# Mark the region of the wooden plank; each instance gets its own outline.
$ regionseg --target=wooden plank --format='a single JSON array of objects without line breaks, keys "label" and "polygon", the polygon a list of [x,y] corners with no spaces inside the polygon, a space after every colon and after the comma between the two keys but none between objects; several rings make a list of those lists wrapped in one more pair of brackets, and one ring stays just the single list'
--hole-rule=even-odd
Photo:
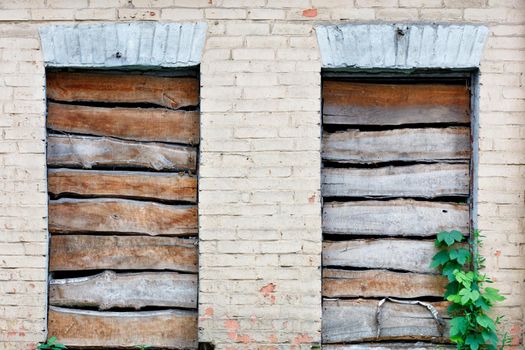
[{"label": "wooden plank", "polygon": [[199,82],[196,78],[188,77],[165,77],[129,74],[74,73],[70,72],[47,72],[46,77],[46,91],[48,99],[56,101],[66,101],[71,102],[75,101],[90,102],[121,103],[149,103],[171,108],[178,108],[199,105]]},{"label": "wooden plank", "polygon": [[440,164],[423,164],[407,166],[391,166],[371,169],[359,168],[324,168],[322,172],[322,192],[324,197],[342,196],[355,197],[379,197],[383,198],[394,197],[409,197],[432,198],[443,196],[458,196],[467,197],[469,193],[469,164]]},{"label": "wooden plank", "polygon": [[[443,336],[439,333],[437,323],[432,317],[431,313],[426,307],[419,305],[410,305],[387,302],[382,306],[380,316],[378,320],[380,333],[377,337],[378,327],[376,320],[376,313],[378,306],[378,300],[371,300],[359,299],[357,300],[325,300],[323,304],[323,322],[322,326],[323,342],[328,343],[357,342],[399,340],[412,340],[441,342],[448,343],[448,325]],[[448,302],[431,303],[442,317],[448,317],[446,311]]]},{"label": "wooden plank", "polygon": [[184,239],[172,237],[126,236],[67,235],[61,236],[53,235],[50,239],[50,271],[99,270],[105,269],[120,270],[170,270],[188,272],[197,272],[198,251],[195,239]]},{"label": "wooden plank", "polygon": [[169,142],[191,144],[197,144],[199,140],[199,111],[177,111],[161,108],[125,108],[119,107],[109,108],[53,103],[48,103],[47,128],[58,131],[103,136],[109,136],[131,140]]},{"label": "wooden plank", "polygon": [[435,344],[419,342],[414,343],[375,343],[353,344],[341,344],[323,345],[323,350],[366,350],[370,349],[377,350],[399,350],[403,349],[418,350],[450,350],[455,349],[457,347],[443,344]]},{"label": "wooden plank", "polygon": [[433,256],[438,252],[432,240],[385,239],[358,239],[360,240],[342,241],[325,241],[323,244],[323,266],[327,267],[334,266],[379,269],[385,269],[424,273],[437,273],[437,270],[431,268],[430,264]]},{"label": "wooden plank", "polygon": [[354,130],[340,131],[332,133],[324,132],[322,143],[322,158],[326,161],[331,161],[345,163],[370,163],[400,161],[441,162],[461,161],[466,162],[470,157],[470,132],[468,128],[447,128],[398,129],[385,131],[364,131]]},{"label": "wooden plank", "polygon": [[49,285],[49,301],[50,305],[82,308],[89,307],[95,307],[101,310],[105,310],[117,307],[139,309],[150,306],[163,307],[197,308],[197,274],[182,274],[174,272],[154,272],[126,273],[118,274],[112,271],[106,271],[96,275],[85,277],[62,279],[51,279]]},{"label": "wooden plank", "polygon": [[367,298],[386,297],[411,298],[428,297],[442,297],[445,290],[446,278],[436,275],[430,275],[414,273],[402,273],[383,270],[346,270],[323,268],[323,297],[336,298],[363,297]]},{"label": "wooden plank", "polygon": [[431,123],[470,123],[470,91],[466,85],[437,84],[395,84],[373,83],[361,83],[338,81],[324,81],[323,86],[323,123],[328,124],[371,125],[393,125]]},{"label": "wooden plank", "polygon": [[465,233],[469,232],[469,208],[467,204],[436,202],[430,202],[400,199],[386,201],[372,201],[328,202],[323,205],[323,233],[328,234],[351,235],[415,236],[432,236],[441,231],[455,229]]},{"label": "wooden plank", "polygon": [[171,349],[197,349],[197,311],[179,310],[145,311],[141,312],[106,312],[69,309],[50,306],[48,316],[48,330],[49,334],[57,337],[60,342],[70,347],[101,347],[105,348],[114,347],[127,347],[132,348],[138,345],[148,345],[156,348]]},{"label": "wooden plank", "polygon": [[48,192],[55,196],[72,194],[76,195],[87,196],[135,198],[197,202],[197,180],[196,176],[178,173],[168,173],[111,171],[79,170],[62,168],[60,169],[48,169]]},{"label": "wooden plank", "polygon": [[93,232],[110,234],[115,233],[135,234],[184,236],[198,234],[197,206],[193,205],[168,205],[150,202],[128,200],[122,199],[75,199],[65,198],[54,201],[49,201],[49,231],[53,233],[76,233]]},{"label": "wooden plank", "polygon": [[196,170],[196,149],[192,147],[158,143],[145,143],[107,138],[70,135],[48,135],[47,156],[48,166],[82,167],[89,169],[94,166],[109,167],[138,168],[145,168],[157,170]]}]

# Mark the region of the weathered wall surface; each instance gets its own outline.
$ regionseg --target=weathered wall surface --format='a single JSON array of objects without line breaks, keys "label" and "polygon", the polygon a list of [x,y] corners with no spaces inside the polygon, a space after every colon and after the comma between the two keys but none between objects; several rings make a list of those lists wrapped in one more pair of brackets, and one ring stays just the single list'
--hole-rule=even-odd
[{"label": "weathered wall surface", "polygon": [[506,323],[516,345],[522,344],[524,303],[525,250],[525,139],[525,3],[519,0],[229,0],[0,0],[0,187],[0,349],[27,349],[45,337],[47,259],[44,100],[44,69],[38,33],[39,26],[55,23],[150,20],[169,21],[208,21],[208,36],[201,67],[202,127],[200,198],[200,341],[213,341],[220,349],[273,349],[308,348],[320,342],[321,307],[320,286],[321,219],[320,212],[320,60],[314,30],[314,24],[327,22],[410,21],[469,22],[488,25],[491,33],[483,56],[481,70],[479,194],[479,226],[486,236],[487,270],[508,297],[499,311],[506,315]]}]

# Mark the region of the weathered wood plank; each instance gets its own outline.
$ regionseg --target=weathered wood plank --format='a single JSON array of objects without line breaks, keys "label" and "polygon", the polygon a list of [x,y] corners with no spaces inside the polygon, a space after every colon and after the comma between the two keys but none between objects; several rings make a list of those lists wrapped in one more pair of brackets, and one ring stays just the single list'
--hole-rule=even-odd
[{"label": "weathered wood plank", "polygon": [[391,166],[371,169],[357,168],[324,168],[322,172],[322,192],[324,197],[342,196],[357,197],[410,197],[433,198],[441,196],[460,196],[465,197],[469,195],[469,164],[421,164],[409,166]]},{"label": "weathered wood plank", "polygon": [[328,124],[373,125],[394,125],[428,123],[470,123],[470,91],[465,85],[438,84],[408,84],[362,83],[338,81],[324,81],[323,86],[323,123]]},{"label": "weathered wood plank", "polygon": [[166,307],[197,308],[197,274],[182,274],[174,272],[155,272],[127,273],[118,274],[112,271],[106,271],[97,275],[85,277],[62,279],[51,279],[49,285],[49,303],[55,306],[78,307],[76,308],[94,307],[105,310],[117,307],[140,309],[147,306]]},{"label": "weathered wood plank", "polygon": [[68,309],[50,306],[48,317],[48,332],[58,338],[60,342],[68,346],[91,347],[127,347],[132,348],[138,345],[146,344],[156,348],[179,349],[197,349],[197,311],[175,310],[133,312],[106,312]]},{"label": "weathered wood plank", "polygon": [[447,128],[398,129],[385,131],[369,131],[349,130],[332,133],[324,132],[322,143],[322,158],[327,161],[332,161],[344,163],[371,163],[397,161],[419,161],[424,162],[467,161],[470,156],[470,133],[468,128]]},{"label": "weathered wood plank", "polygon": [[193,205],[168,205],[150,202],[128,200],[122,199],[75,199],[65,198],[54,201],[49,201],[49,231],[53,233],[82,233],[86,232],[139,234],[158,235],[177,235],[181,236],[194,235],[198,233],[197,207]]},{"label": "weathered wood plank", "polygon": [[[448,328],[444,332],[444,337],[439,333],[437,323],[427,308],[419,305],[410,305],[387,302],[382,306],[379,321],[380,334],[377,338],[378,326],[376,322],[377,300],[339,300],[335,301],[325,300],[323,304],[323,322],[322,326],[323,342],[330,343],[400,340],[414,340],[440,342],[448,343]],[[444,302],[432,303],[442,317],[447,317],[446,309],[448,304]]]},{"label": "weathered wood plank", "polygon": [[376,350],[399,350],[403,349],[418,350],[449,350],[456,349],[456,347],[443,344],[435,344],[419,342],[413,343],[376,343],[354,344],[343,344],[323,345],[323,350],[367,350],[371,349]]},{"label": "weathered wood plank", "polygon": [[94,166],[134,168],[147,168],[157,170],[196,170],[196,149],[192,147],[158,143],[145,143],[100,137],[96,137],[65,135],[48,135],[47,158],[48,165],[55,166],[64,166],[90,168]]},{"label": "weathered wood plank", "polygon": [[193,111],[177,111],[161,108],[123,108],[119,107],[109,108],[53,103],[48,103],[47,127],[53,130],[74,133],[116,137],[131,140],[169,142],[195,144],[199,143],[199,112]]},{"label": "weathered wood plank", "polygon": [[195,239],[184,239],[172,237],[126,236],[67,235],[61,236],[53,235],[50,239],[50,271],[97,270],[105,269],[120,270],[170,270],[188,272],[197,272],[198,251]]},{"label": "weathered wood plank", "polygon": [[141,75],[119,74],[78,73],[66,72],[47,72],[46,77],[46,90],[48,99],[59,101],[105,102],[110,103],[150,103],[171,108],[178,108],[190,106],[197,106],[199,102],[199,83],[196,78],[186,77],[164,77]]},{"label": "weathered wood plank", "polygon": [[467,204],[417,201],[413,200],[398,199],[387,201],[372,201],[328,202],[323,205],[323,234],[355,235],[415,236],[432,236],[441,231],[454,229],[464,232],[469,232],[469,208]]},{"label": "weathered wood plank", "polygon": [[438,297],[442,297],[445,291],[446,279],[441,276],[413,273],[403,273],[380,270],[342,270],[325,268],[323,271],[323,277],[322,292],[324,297],[335,298],[362,297],[368,298],[383,297],[415,298],[433,296]]},{"label": "weathered wood plank", "polygon": [[80,170],[60,168],[62,169],[48,169],[48,192],[56,196],[66,194],[72,194],[86,196],[105,196],[131,198],[140,198],[179,201],[197,202],[197,180],[196,176],[178,173],[166,173],[111,171]]},{"label": "weathered wood plank", "polygon": [[327,240],[323,244],[323,266],[362,267],[362,268],[398,270],[423,273],[436,273],[438,272],[430,267],[432,257],[438,252],[432,240],[385,239],[369,239],[365,240],[360,239],[358,240],[332,242]]}]

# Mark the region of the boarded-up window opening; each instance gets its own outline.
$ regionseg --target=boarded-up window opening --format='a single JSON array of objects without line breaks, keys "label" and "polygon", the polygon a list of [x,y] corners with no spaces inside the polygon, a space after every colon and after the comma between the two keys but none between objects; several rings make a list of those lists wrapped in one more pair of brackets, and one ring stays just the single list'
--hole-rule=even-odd
[{"label": "boarded-up window opening", "polygon": [[415,342],[444,343],[448,341],[448,328],[442,335],[428,310],[421,306],[386,302],[377,314],[379,301],[387,297],[430,302],[447,322],[446,303],[441,301],[445,282],[429,265],[434,252],[433,239],[438,231],[456,229],[468,234],[471,224],[471,132],[470,81],[468,77],[443,78],[413,77],[393,78],[362,75],[358,78],[338,78],[337,73],[323,78],[323,92],[322,192],[323,200],[323,316],[322,339],[324,344],[360,343],[372,348],[371,342],[398,342],[392,348],[412,348]]},{"label": "boarded-up window opening", "polygon": [[47,149],[50,247],[50,272],[48,333],[70,347],[97,347],[110,348],[146,345],[162,348],[197,348],[197,330],[198,258],[197,173],[199,142],[199,82],[195,71],[145,72],[117,71],[47,71]]}]

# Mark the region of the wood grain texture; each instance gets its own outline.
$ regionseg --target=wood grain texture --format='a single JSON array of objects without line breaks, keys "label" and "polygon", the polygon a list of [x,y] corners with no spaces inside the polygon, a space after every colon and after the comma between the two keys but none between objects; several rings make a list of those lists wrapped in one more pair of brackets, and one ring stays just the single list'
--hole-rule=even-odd
[{"label": "wood grain texture", "polygon": [[432,257],[439,251],[435,248],[433,240],[384,239],[359,239],[348,241],[325,241],[323,244],[323,255],[322,260],[325,267],[335,266],[361,268],[398,270],[403,271],[423,273],[431,273],[436,274],[437,270],[430,268]]},{"label": "wood grain texture", "polygon": [[198,251],[195,239],[184,239],[172,237],[126,236],[65,235],[61,236],[53,235],[50,239],[50,271],[99,270],[105,269],[118,270],[168,270],[188,272],[198,272]]},{"label": "wood grain texture", "polygon": [[469,231],[469,208],[467,204],[436,202],[430,202],[411,200],[398,199],[387,201],[372,201],[328,202],[323,205],[323,234],[354,235],[414,236],[432,236],[441,231],[455,229],[465,233]]},{"label": "wood grain texture", "polygon": [[79,308],[94,307],[103,310],[114,308],[133,308],[138,310],[147,306],[164,307],[197,308],[197,288],[198,282],[196,274],[182,274],[174,272],[154,272],[126,273],[118,274],[112,271],[106,271],[96,275],[85,277],[62,279],[51,279],[49,285],[49,305]]},{"label": "wood grain texture", "polygon": [[354,130],[340,131],[332,133],[324,132],[322,143],[322,160],[346,163],[371,163],[399,161],[442,162],[461,161],[466,162],[470,157],[471,148],[469,128],[456,128],[399,129],[384,131],[364,131]]},{"label": "wood grain texture", "polygon": [[323,350],[370,350],[368,349],[377,350],[407,350],[405,349],[414,350],[453,350],[457,347],[444,344],[435,344],[419,342],[413,343],[373,343],[351,344],[337,344],[323,345]]},{"label": "wood grain texture", "polygon": [[53,233],[78,233],[93,232],[103,234],[121,233],[128,234],[166,235],[184,236],[198,234],[197,206],[193,205],[168,205],[150,202],[128,200],[122,199],[75,199],[66,198],[49,202],[48,210],[49,214],[49,231]]},{"label": "wood grain texture", "polygon": [[436,164],[423,164],[408,166],[391,166],[371,169],[357,168],[334,168],[324,167],[322,173],[322,193],[324,197],[344,196],[351,197],[378,197],[382,198],[397,197],[408,197],[431,198],[443,196],[460,196],[465,197],[469,195],[469,164]]},{"label": "wood grain texture", "polygon": [[48,99],[59,101],[65,101],[72,102],[76,101],[89,102],[122,103],[149,103],[174,109],[191,106],[197,106],[199,102],[199,83],[197,79],[189,77],[164,77],[141,75],[121,74],[78,73],[66,72],[47,72],[46,77],[46,91]]},{"label": "wood grain texture", "polygon": [[362,83],[326,80],[323,84],[323,123],[328,124],[373,125],[394,125],[428,123],[470,123],[470,92],[467,86],[461,85],[440,84],[436,83],[430,84],[396,84],[374,83]]},{"label": "wood grain texture", "polygon": [[442,297],[445,290],[446,278],[436,275],[430,275],[414,273],[402,273],[383,270],[346,270],[323,268],[323,275],[322,291],[323,297],[336,298],[362,297],[369,298],[387,297],[410,298],[416,298],[432,296],[435,297]]},{"label": "wood grain texture", "polygon": [[196,176],[178,173],[167,173],[112,171],[80,170],[60,168],[62,169],[48,169],[48,192],[55,196],[71,194],[85,196],[136,198],[193,202],[197,202],[197,180]]},{"label": "wood grain texture", "polygon": [[[427,308],[419,305],[409,305],[387,302],[382,306],[379,320],[380,336],[377,337],[378,326],[376,322],[376,312],[378,305],[378,300],[369,300],[360,299],[356,300],[339,300],[335,301],[327,300],[323,302],[323,322],[322,326],[323,342],[328,343],[356,342],[401,340],[416,340],[448,343],[448,325],[443,337],[439,332],[436,322]],[[446,302],[431,303],[442,317],[447,317],[446,309],[448,305]]]},{"label": "wood grain texture", "polygon": [[48,103],[47,122],[47,128],[58,131],[72,133],[114,137],[131,140],[183,143],[193,145],[199,143],[199,111],[177,111],[161,108],[124,108],[120,107],[110,108],[75,105],[52,103]]},{"label": "wood grain texture", "polygon": [[94,166],[132,168],[144,168],[158,170],[196,170],[196,149],[192,147],[158,143],[145,143],[100,137],[96,137],[65,135],[49,135],[47,147],[47,163],[51,166],[78,167],[89,169]]},{"label": "wood grain texture", "polygon": [[50,306],[48,317],[48,332],[57,337],[59,341],[69,347],[84,346],[104,348],[117,347],[125,347],[132,348],[137,345],[144,344],[165,349],[197,349],[197,311],[174,310],[131,312],[105,312],[68,309]]}]

